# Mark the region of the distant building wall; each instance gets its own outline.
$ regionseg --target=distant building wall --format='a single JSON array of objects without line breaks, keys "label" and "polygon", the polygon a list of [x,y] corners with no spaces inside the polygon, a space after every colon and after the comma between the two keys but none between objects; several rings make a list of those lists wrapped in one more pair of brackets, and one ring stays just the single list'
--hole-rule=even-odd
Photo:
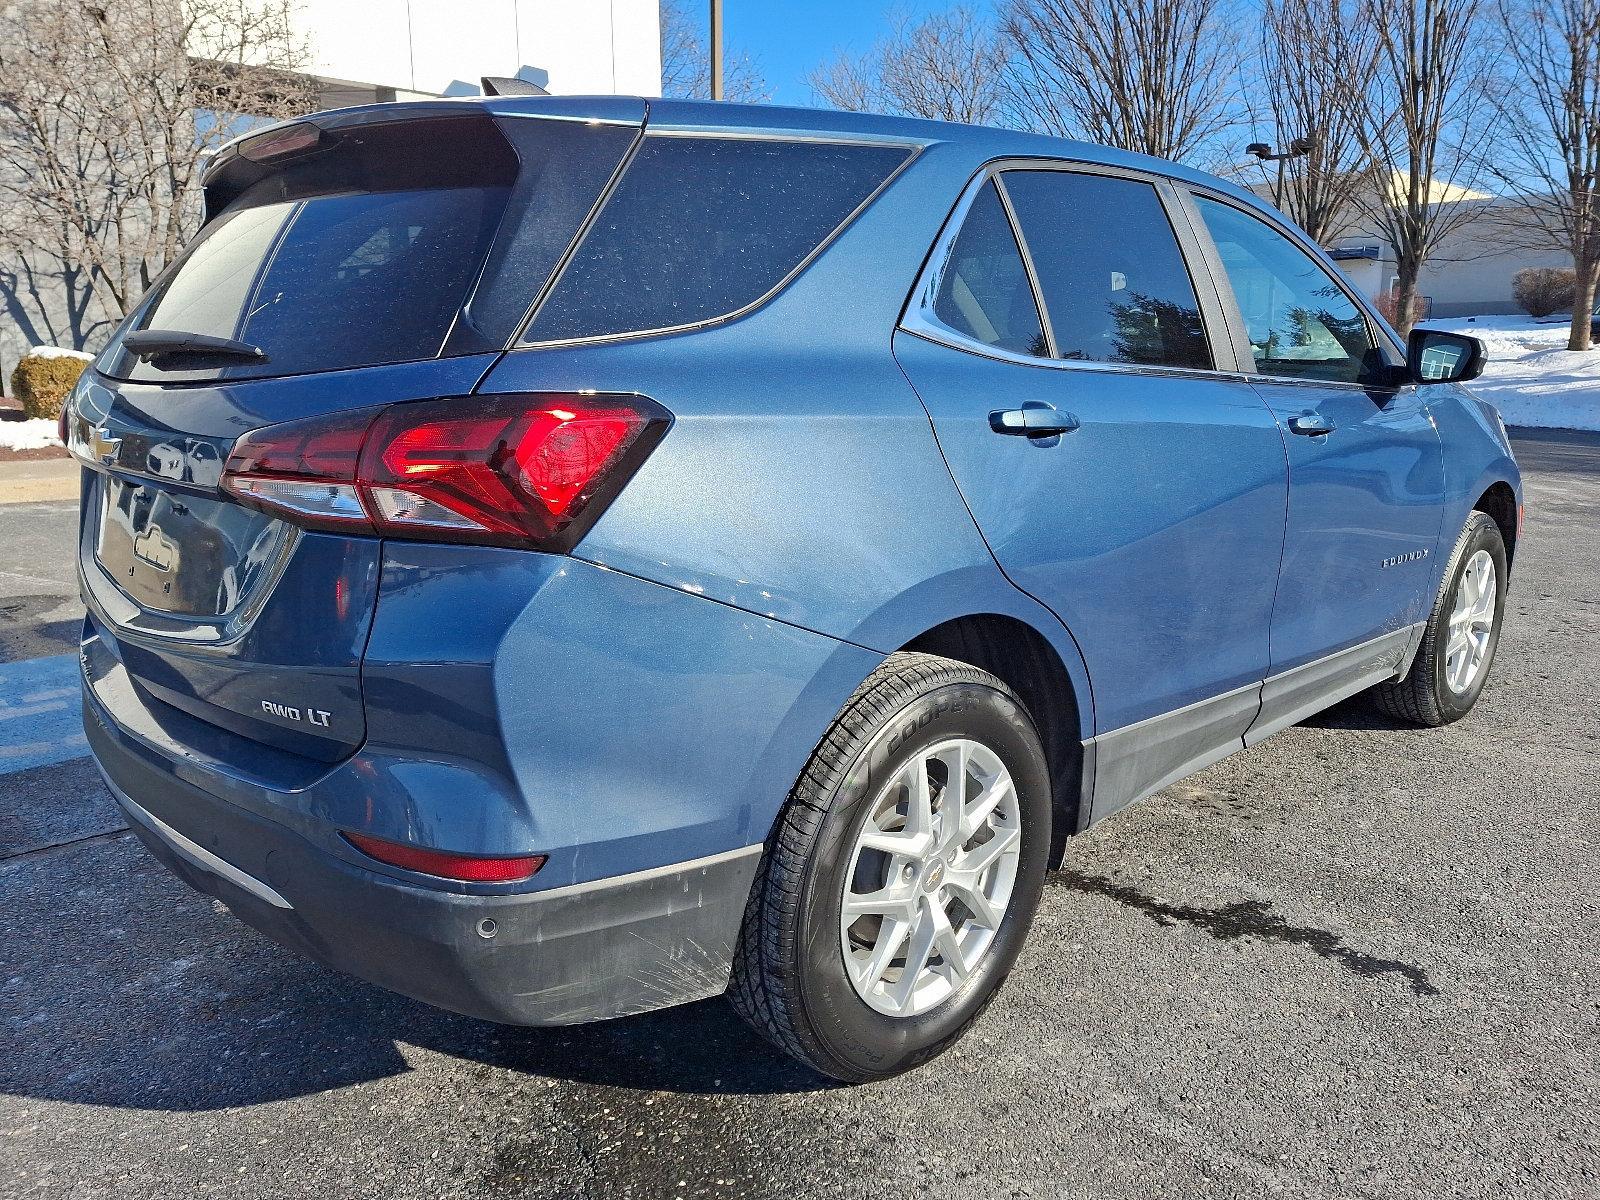
[{"label": "distant building wall", "polygon": [[392,91],[382,99],[475,94],[482,75],[524,76],[554,94],[659,94],[661,85],[659,6],[654,0],[365,0],[301,0],[297,20],[311,42],[312,72],[351,91],[350,103],[370,102],[369,90]]},{"label": "distant building wall", "polygon": [[[1512,280],[1517,271],[1529,267],[1571,267],[1569,254],[1528,245],[1512,232],[1517,210],[1502,205],[1488,210],[1484,216],[1466,224],[1446,238],[1430,257],[1419,277],[1418,293],[1431,299],[1430,315],[1442,317],[1513,313],[1520,311],[1513,294]],[[1375,297],[1391,288],[1396,270],[1392,253],[1372,232],[1362,231],[1340,238],[1330,248],[1344,272],[1365,295]],[[1377,255],[1350,256],[1356,248],[1377,250]]]}]

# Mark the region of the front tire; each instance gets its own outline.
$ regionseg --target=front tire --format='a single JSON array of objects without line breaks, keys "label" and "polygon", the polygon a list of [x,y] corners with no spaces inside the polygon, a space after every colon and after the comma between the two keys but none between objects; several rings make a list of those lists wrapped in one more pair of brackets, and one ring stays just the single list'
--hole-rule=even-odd
[{"label": "front tire", "polygon": [[968,664],[924,654],[896,653],[858,688],[819,745],[781,812],[754,884],[734,965],[729,997],[740,1014],[773,1044],[821,1073],[849,1083],[889,1077],[926,1062],[959,1038],[992,999],[1015,961],[1037,908],[1048,857],[1051,815],[1049,774],[1038,733],[1018,698],[999,679]]},{"label": "front tire", "polygon": [[1419,649],[1406,677],[1374,688],[1371,694],[1378,708],[1390,717],[1425,726],[1439,726],[1459,720],[1470,711],[1485,686],[1500,635],[1509,568],[1503,536],[1497,523],[1485,513],[1473,511],[1463,528],[1444,576]]}]

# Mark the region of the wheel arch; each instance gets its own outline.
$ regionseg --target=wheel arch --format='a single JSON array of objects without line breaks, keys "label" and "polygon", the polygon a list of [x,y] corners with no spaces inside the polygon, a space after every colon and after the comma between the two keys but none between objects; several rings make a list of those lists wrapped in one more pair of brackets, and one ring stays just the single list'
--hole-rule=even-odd
[{"label": "wheel arch", "polygon": [[1489,515],[1499,527],[1505,544],[1508,568],[1513,562],[1520,524],[1518,498],[1510,483],[1500,479],[1488,486],[1473,504],[1473,509]]},{"label": "wheel arch", "polygon": [[969,614],[944,621],[909,640],[899,649],[939,655],[976,666],[993,674],[1015,691],[1033,718],[1045,750],[1052,783],[1053,831],[1050,865],[1060,863],[1067,837],[1083,829],[1089,812],[1091,783],[1086,774],[1084,731],[1088,717],[1089,696],[1081,696],[1063,657],[1040,630],[1015,616],[990,612]]}]

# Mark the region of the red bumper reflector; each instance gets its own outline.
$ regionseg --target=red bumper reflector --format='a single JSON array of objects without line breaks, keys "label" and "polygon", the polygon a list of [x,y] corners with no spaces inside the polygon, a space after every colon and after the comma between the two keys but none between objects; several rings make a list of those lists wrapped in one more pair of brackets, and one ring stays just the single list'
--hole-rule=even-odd
[{"label": "red bumper reflector", "polygon": [[546,855],[530,855],[503,857],[486,857],[462,855],[406,845],[351,832],[343,832],[342,836],[354,847],[378,861],[405,869],[442,878],[479,883],[498,883],[517,882],[530,878],[545,864]]}]

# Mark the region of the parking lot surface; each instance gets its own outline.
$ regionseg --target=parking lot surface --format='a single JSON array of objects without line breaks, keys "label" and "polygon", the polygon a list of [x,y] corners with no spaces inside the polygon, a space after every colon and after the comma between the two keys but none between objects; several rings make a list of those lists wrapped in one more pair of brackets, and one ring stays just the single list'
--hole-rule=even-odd
[{"label": "parking lot surface", "polygon": [[125,831],[75,733],[70,505],[0,505],[0,1196],[529,1196],[1598,1197],[1600,1182],[1600,436],[1532,432],[1516,439],[1529,500],[1495,673],[1478,709],[1460,725],[1429,731],[1398,727],[1354,701],[1221,763],[1074,839],[1013,979],[966,1040],[926,1069],[878,1085],[838,1088],[767,1050],[720,1001],[567,1031],[508,1029],[442,1013],[307,963],[260,937],[165,873]]}]

